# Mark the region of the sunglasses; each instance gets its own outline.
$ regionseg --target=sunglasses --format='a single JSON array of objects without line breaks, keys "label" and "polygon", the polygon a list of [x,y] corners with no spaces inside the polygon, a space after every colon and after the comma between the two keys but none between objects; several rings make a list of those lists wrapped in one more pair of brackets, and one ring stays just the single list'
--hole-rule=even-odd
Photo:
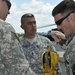
[{"label": "sunglasses", "polygon": [[63,21],[64,20],[72,13],[75,11],[73,11],[71,12],[64,17],[55,22],[57,26],[58,25],[59,27],[59,24],[60,26]]},{"label": "sunglasses", "polygon": [[6,0],[2,0],[5,1],[7,3],[8,9],[9,11],[11,7],[11,5],[10,1]]}]

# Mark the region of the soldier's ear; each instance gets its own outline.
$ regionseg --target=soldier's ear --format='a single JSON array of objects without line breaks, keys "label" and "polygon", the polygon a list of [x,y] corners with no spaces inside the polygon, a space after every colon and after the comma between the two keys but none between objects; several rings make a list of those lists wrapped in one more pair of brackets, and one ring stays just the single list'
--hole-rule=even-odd
[{"label": "soldier's ear", "polygon": [[23,29],[24,29],[24,26],[22,25],[19,26]]}]

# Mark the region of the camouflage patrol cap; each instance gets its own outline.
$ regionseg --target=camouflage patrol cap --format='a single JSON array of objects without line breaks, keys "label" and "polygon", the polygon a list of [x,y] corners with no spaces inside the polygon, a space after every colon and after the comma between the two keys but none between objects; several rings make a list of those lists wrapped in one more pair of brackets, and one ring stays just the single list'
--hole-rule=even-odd
[{"label": "camouflage patrol cap", "polygon": [[54,8],[52,12],[52,16],[54,16],[59,13],[63,13],[67,11],[74,11],[75,9],[75,2],[72,0],[65,0],[61,2],[55,7]]}]

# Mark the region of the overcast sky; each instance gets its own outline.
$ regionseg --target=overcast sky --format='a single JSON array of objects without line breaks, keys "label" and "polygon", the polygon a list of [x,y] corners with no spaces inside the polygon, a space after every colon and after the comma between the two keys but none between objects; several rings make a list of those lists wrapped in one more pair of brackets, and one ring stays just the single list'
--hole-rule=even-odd
[{"label": "overcast sky", "polygon": [[[54,24],[54,20],[51,14],[51,12],[55,5],[56,5],[61,1],[63,0],[12,0],[12,6],[10,11],[10,15],[8,16],[6,21],[10,23],[14,28],[16,32],[21,33],[24,31],[20,28],[20,19],[22,15],[26,13],[30,13],[34,14],[36,19],[37,25],[37,27],[41,26],[45,26],[50,24]],[[52,28],[56,28],[56,24],[55,26],[50,26],[45,28],[37,29],[37,32],[46,32],[52,29]]]}]

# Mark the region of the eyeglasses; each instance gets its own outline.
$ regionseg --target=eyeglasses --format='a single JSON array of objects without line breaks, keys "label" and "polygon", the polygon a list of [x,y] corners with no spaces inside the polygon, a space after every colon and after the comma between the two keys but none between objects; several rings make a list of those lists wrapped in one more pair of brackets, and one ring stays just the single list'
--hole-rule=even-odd
[{"label": "eyeglasses", "polygon": [[58,26],[64,21],[62,20],[65,20],[70,14],[74,12],[73,10],[72,12],[71,12],[64,17],[55,22]]},{"label": "eyeglasses", "polygon": [[11,5],[10,1],[6,0],[2,0],[5,1],[7,3],[8,9],[9,11],[11,7]]}]

